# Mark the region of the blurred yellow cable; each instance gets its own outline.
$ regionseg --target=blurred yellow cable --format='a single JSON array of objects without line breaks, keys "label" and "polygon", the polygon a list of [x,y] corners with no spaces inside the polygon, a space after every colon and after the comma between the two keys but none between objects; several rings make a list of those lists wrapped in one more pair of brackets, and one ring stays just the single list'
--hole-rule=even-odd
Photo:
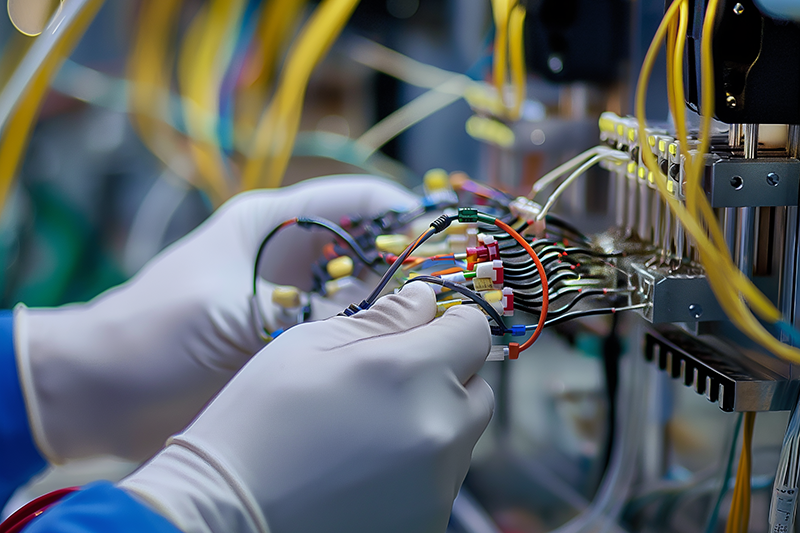
[{"label": "blurred yellow cable", "polygon": [[744,416],[744,426],[741,452],[728,520],[726,524],[725,533],[747,533],[749,524],[751,496],[752,450],[752,442],[756,412],[747,412]]},{"label": "blurred yellow cable", "polygon": [[12,184],[39,113],[42,101],[48,90],[50,82],[65,58],[70,54],[103,3],[103,0],[87,0],[70,24],[64,24],[54,31],[62,33],[56,37],[57,41],[49,54],[38,67],[24,94],[3,126],[2,135],[0,142],[0,210],[4,207]]},{"label": "blurred yellow cable", "polygon": [[508,28],[510,13],[514,0],[492,0],[492,10],[495,26],[495,31],[493,61],[493,82],[501,102],[505,102],[504,94],[504,90],[507,78],[507,71],[508,65],[507,61],[508,45]]},{"label": "blurred yellow cable", "polygon": [[358,0],[323,0],[306,23],[289,51],[275,95],[259,121],[243,173],[242,186],[245,191],[259,186],[279,187],[283,179],[299,126],[303,103],[309,79],[314,69],[328,51],[341,32],[358,3]]},{"label": "blurred yellow cable", "polygon": [[279,66],[281,57],[295,31],[301,16],[308,2],[304,0],[287,1],[283,0],[270,0],[262,11],[255,37],[255,44],[251,51],[251,55],[242,74],[242,86],[237,98],[236,108],[237,124],[235,134],[238,141],[250,138],[258,122],[259,115],[263,109]]},{"label": "blurred yellow cable", "polygon": [[170,83],[174,61],[170,45],[177,28],[183,0],[142,0],[137,27],[127,68],[127,76],[130,81],[129,105],[134,127],[147,148],[175,174],[195,186],[204,189],[210,197],[212,193],[205,184],[198,182],[182,135],[173,129],[164,119],[169,117]]},{"label": "blurred yellow cable", "polygon": [[522,5],[517,5],[511,11],[509,23],[509,55],[514,93],[514,104],[511,110],[511,118],[516,121],[520,118],[523,104],[526,96],[526,72],[524,38],[524,25],[527,11]]},{"label": "blurred yellow cable", "polygon": [[[641,151],[644,163],[653,174],[658,189],[675,215],[693,239],[701,254],[701,261],[707,273],[710,284],[721,305],[733,323],[752,339],[769,351],[794,362],[800,362],[800,351],[778,341],[757,321],[737,292],[739,288],[749,282],[742,273],[733,267],[728,254],[723,254],[710,239],[704,227],[681,202],[677,200],[667,185],[667,178],[661,172],[651,151],[646,149]],[[636,113],[640,140],[644,146],[647,138],[645,118],[646,114],[645,105],[648,82],[661,44],[664,40],[668,27],[679,14],[682,2],[678,1],[670,5],[649,48],[642,66],[636,93]],[[702,169],[702,155],[693,160],[687,159],[691,171]],[[713,22],[717,1],[711,0],[705,20]],[[704,125],[701,135],[708,132],[710,123],[709,107],[705,105]],[[705,51],[710,51],[711,33],[704,31],[702,44]],[[702,66],[707,76],[713,67],[708,60]],[[705,142],[701,142],[701,155],[707,150],[708,140],[706,135]],[[754,298],[747,301],[752,305],[764,302]],[[708,86],[704,83],[704,90],[708,92]],[[704,101],[709,97],[704,93]]]},{"label": "blurred yellow cable", "polygon": [[191,150],[197,170],[213,192],[212,199],[217,206],[228,199],[236,190],[227,170],[225,156],[218,143],[219,103],[220,89],[235,46],[245,5],[244,0],[213,0],[197,13],[184,38],[178,70],[184,114]]}]

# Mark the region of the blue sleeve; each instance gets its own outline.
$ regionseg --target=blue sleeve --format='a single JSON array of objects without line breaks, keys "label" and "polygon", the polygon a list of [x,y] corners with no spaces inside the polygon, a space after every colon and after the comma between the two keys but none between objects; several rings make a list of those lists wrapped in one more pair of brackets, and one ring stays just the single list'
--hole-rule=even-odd
[{"label": "blue sleeve", "polygon": [[34,444],[18,375],[13,340],[13,315],[11,311],[0,311],[0,508],[2,508],[16,489],[45,468],[46,462]]},{"label": "blue sleeve", "polygon": [[98,482],[68,496],[34,520],[22,533],[145,533],[180,533],[180,531],[165,518],[138,501],[122,490],[107,482]]}]

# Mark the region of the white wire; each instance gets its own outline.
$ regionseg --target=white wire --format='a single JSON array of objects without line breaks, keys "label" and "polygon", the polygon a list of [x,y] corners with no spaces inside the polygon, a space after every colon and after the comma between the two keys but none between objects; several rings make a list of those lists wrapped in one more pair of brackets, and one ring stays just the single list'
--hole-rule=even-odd
[{"label": "white wire", "polygon": [[365,132],[356,142],[367,150],[369,156],[407,129],[431,115],[461,99],[470,85],[475,83],[466,76],[456,75],[447,81],[424,93],[399,109],[389,115]]},{"label": "white wire", "polygon": [[14,111],[23,94],[25,94],[47,58],[52,54],[54,49],[66,32],[92,0],[73,0],[64,3],[63,8],[58,11],[45,29],[42,34],[37,37],[24,56],[0,94],[0,129],[4,128],[9,118]]},{"label": "white wire", "polygon": [[596,154],[587,161],[586,161],[570,174],[556,189],[549,197],[547,201],[536,218],[537,221],[543,220],[549,211],[558,199],[569,186],[579,177],[594,165],[603,160],[608,159],[617,159],[626,160],[628,156],[621,152],[617,151],[613,151]]},{"label": "white wire", "polygon": [[[614,153],[619,151],[603,146],[596,146],[578,155],[549,172],[540,178],[533,186],[529,198],[534,199],[539,192],[559,179],[566,173],[572,170],[585,161],[593,156],[605,153]],[[618,152],[621,154],[625,152]]]},{"label": "white wire", "polygon": [[784,531],[792,531],[795,520],[798,486],[800,482],[799,462],[800,448],[800,404],[792,411],[782,447],[771,498],[769,517],[769,533],[778,533]]},{"label": "white wire", "polygon": [[432,89],[448,81],[454,77],[463,76],[460,74],[417,61],[407,56],[369,39],[355,36],[349,39],[348,56],[353,60],[372,69],[391,76],[411,85]]},{"label": "white wire", "polygon": [[635,474],[643,425],[647,414],[645,396],[645,363],[638,357],[628,358],[629,364],[627,376],[620,382],[627,385],[627,398],[620,398],[620,408],[615,439],[616,444],[611,456],[611,460],[601,485],[589,509],[550,533],[581,533],[591,531],[624,531],[618,524],[619,515],[631,489]]}]

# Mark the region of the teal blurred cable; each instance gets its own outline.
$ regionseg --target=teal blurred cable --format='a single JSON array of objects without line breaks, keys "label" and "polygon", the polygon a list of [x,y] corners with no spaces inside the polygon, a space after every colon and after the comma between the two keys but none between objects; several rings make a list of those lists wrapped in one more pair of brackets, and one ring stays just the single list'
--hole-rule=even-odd
[{"label": "teal blurred cable", "polygon": [[727,461],[725,468],[720,490],[709,518],[705,529],[705,533],[714,533],[717,523],[722,500],[727,492],[732,471],[739,434],[741,427],[744,414],[740,413],[737,419],[732,436],[732,440]]}]

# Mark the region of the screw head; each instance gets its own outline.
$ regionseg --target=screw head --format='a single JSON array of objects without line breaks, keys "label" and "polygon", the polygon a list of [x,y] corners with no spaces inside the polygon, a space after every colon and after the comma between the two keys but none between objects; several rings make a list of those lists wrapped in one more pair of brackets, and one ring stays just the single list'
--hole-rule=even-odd
[{"label": "screw head", "polygon": [[732,109],[736,107],[737,106],[737,102],[736,98],[732,95],[728,94],[726,98],[726,103],[727,107]]},{"label": "screw head", "polygon": [[774,187],[778,185],[780,180],[780,176],[773,172],[769,172],[766,177],[766,180],[769,185]]},{"label": "screw head", "polygon": [[698,304],[689,304],[688,309],[690,314],[695,320],[699,319],[702,315],[703,311],[702,307]]},{"label": "screw head", "polygon": [[730,179],[730,185],[736,190],[741,190],[743,186],[743,181],[742,177],[738,176],[732,176]]},{"label": "screw head", "polygon": [[743,14],[744,10],[744,6],[740,3],[736,3],[733,8],[733,10],[734,14],[739,15]]},{"label": "screw head", "polygon": [[563,70],[564,66],[562,58],[560,56],[553,54],[548,59],[548,68],[554,73],[558,74]]}]

